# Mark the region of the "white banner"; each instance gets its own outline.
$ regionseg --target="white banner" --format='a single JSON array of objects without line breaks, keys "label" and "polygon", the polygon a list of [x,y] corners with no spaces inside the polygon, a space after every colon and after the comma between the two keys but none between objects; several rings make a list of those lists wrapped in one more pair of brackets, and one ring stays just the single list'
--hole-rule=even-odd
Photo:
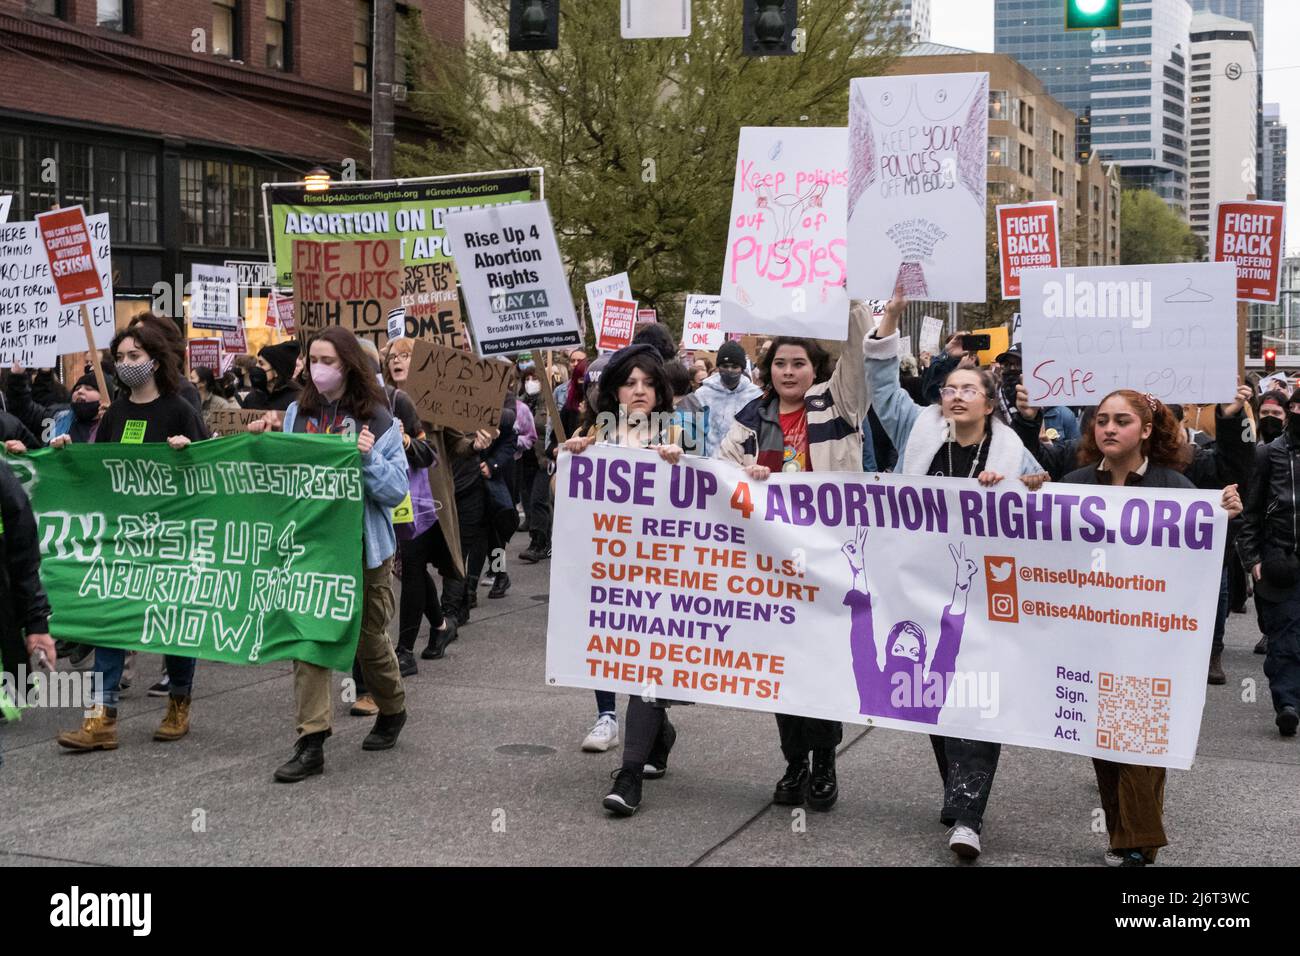
[{"label": "white banner", "polygon": [[599,342],[604,312],[604,304],[607,299],[617,299],[623,301],[633,300],[632,290],[628,273],[624,272],[613,276],[587,283],[585,289],[594,335]]},{"label": "white banner", "polygon": [[846,268],[847,130],[840,128],[745,128],[741,129],[722,287],[722,328],[728,332],[812,337],[841,342],[847,335],[849,307]]},{"label": "white banner", "polygon": [[192,277],[190,297],[190,323],[193,328],[232,331],[238,328],[240,319],[238,274],[235,267],[195,264],[192,268]]},{"label": "white banner", "polygon": [[767,482],[751,482],[731,464],[692,458],[670,467],[653,452],[600,446],[559,457],[546,664],[548,684],[602,689],[1044,748],[1128,763],[1188,768],[1196,752],[1226,530],[1217,492],[1049,484],[1033,495],[1013,480],[987,491],[971,481],[871,474],[775,475]]},{"label": "white banner", "polygon": [[721,312],[721,298],[717,296],[687,295],[685,310],[682,345],[684,349],[693,350],[717,351],[724,344],[726,337],[722,327]]},{"label": "white banner", "polygon": [[443,225],[457,265],[479,356],[485,357],[580,345],[581,335],[563,262],[560,255],[547,202],[539,202],[465,210],[447,214]]},{"label": "white banner", "polygon": [[943,321],[933,316],[923,316],[919,339],[919,346],[921,351],[928,352],[933,356],[937,356],[942,345],[941,339],[943,328]]},{"label": "white banner", "polygon": [[1151,394],[1167,404],[1231,403],[1237,387],[1236,268],[1233,263],[1187,263],[1181,264],[1025,270],[1021,278],[1022,331],[1024,380],[1032,405],[1094,405],[1113,390],[1126,388]]},{"label": "white banner", "polygon": [[988,73],[889,76],[852,80],[850,100],[848,221],[849,294],[852,299],[890,298],[899,283],[911,300],[986,302]]}]

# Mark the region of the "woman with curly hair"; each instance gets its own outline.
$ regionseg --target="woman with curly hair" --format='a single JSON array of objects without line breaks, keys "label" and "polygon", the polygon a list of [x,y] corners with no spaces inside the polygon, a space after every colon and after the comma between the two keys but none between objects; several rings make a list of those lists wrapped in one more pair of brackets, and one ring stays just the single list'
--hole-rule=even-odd
[{"label": "woman with curly hair", "polygon": [[[1100,402],[1090,427],[1084,433],[1078,456],[1079,469],[1064,476],[1066,483],[1153,488],[1195,488],[1183,472],[1191,460],[1192,450],[1181,438],[1181,427],[1167,407],[1152,396],[1125,389],[1110,393]],[[1166,768],[1125,764],[1094,758],[1094,766],[1110,839],[1106,862],[1110,865],[1138,867],[1154,863],[1158,849],[1168,844],[1163,824],[1163,808]],[[1233,517],[1241,513],[1242,503],[1235,484],[1223,489],[1222,507]]]}]

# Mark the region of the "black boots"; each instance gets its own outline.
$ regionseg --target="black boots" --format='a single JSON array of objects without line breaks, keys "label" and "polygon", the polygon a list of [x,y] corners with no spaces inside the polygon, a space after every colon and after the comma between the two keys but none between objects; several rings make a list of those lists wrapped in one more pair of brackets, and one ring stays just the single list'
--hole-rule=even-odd
[{"label": "black boots", "polygon": [[323,743],[328,734],[328,730],[304,735],[296,743],[293,757],[274,772],[274,778],[276,782],[294,783],[305,779],[310,776],[322,774],[324,762],[323,755]]},{"label": "black boots", "polygon": [[407,719],[406,710],[390,716],[380,714],[372,730],[363,741],[362,749],[366,751],[375,751],[391,749],[396,744],[398,736]]},{"label": "black boots", "polygon": [[506,572],[502,571],[497,573],[494,579],[493,585],[488,594],[488,599],[499,599],[504,597],[508,591],[511,585],[510,577]]},{"label": "black boots", "polygon": [[429,643],[421,655],[421,659],[430,660],[442,659],[449,644],[457,639],[457,619],[449,613],[445,612],[444,620],[445,628],[431,630]]},{"label": "black boots", "polygon": [[798,761],[789,763],[785,774],[778,782],[774,791],[773,802],[779,805],[796,806],[802,806],[807,798],[810,777],[807,757]]},{"label": "black boots", "polygon": [[808,796],[808,804],[811,809],[819,811],[828,811],[835,803],[838,796],[838,788],[836,776],[836,752],[834,748],[825,748],[812,750],[812,770]]}]

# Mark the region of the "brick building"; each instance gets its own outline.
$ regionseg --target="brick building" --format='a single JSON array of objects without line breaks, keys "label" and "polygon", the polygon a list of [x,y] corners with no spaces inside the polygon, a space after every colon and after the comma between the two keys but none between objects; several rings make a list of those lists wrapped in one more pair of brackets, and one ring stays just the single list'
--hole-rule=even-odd
[{"label": "brick building", "polygon": [[[367,144],[356,130],[369,127],[373,4],[368,0],[0,0],[0,192],[15,195],[12,220],[28,219],[56,204],[84,204],[89,212],[111,213],[118,296],[147,296],[156,282],[189,275],[191,264],[266,259],[261,183],[296,180],[318,164],[339,175],[349,159],[364,179],[369,161]],[[464,35],[463,0],[409,0],[398,4],[400,30],[460,41]],[[398,133],[406,139],[426,131],[415,115],[398,105]],[[119,312],[141,308],[139,301],[119,301]]]}]

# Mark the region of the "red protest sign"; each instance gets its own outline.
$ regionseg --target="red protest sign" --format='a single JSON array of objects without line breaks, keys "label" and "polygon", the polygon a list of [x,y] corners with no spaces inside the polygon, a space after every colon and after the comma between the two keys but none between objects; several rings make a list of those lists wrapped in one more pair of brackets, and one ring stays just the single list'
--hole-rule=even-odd
[{"label": "red protest sign", "polygon": [[248,349],[244,326],[242,319],[235,330],[223,330],[221,337],[221,348],[223,353],[236,355],[247,353]]},{"label": "red protest sign", "polygon": [[613,351],[625,347],[631,343],[637,316],[637,303],[614,299],[606,299],[599,340],[596,347],[603,351]]},{"label": "red protest sign", "polygon": [[276,296],[276,313],[278,322],[283,332],[289,336],[295,336],[297,332],[295,313],[295,304],[294,299],[281,293]]},{"label": "red protest sign", "polygon": [[657,309],[638,309],[637,314],[637,323],[657,323]]},{"label": "red protest sign", "polygon": [[1218,203],[1213,261],[1236,263],[1238,280],[1237,301],[1279,303],[1281,262],[1283,245],[1285,206],[1281,203],[1262,201],[1241,201]]},{"label": "red protest sign", "polygon": [[1059,235],[1055,201],[1046,201],[1022,204],[997,206],[998,237],[1001,268],[1001,296],[1004,300],[1020,298],[1020,274],[1028,268],[1060,268]]},{"label": "red protest sign", "polygon": [[280,294],[276,291],[272,289],[268,296],[266,309],[265,326],[268,328],[277,328],[279,325],[279,319],[278,315]]},{"label": "red protest sign", "polygon": [[189,367],[193,369],[205,366],[213,370],[214,374],[221,375],[221,340],[214,338],[188,339]]},{"label": "red protest sign", "polygon": [[36,218],[61,306],[77,305],[101,299],[104,295],[83,208],[78,206],[40,214]]}]

